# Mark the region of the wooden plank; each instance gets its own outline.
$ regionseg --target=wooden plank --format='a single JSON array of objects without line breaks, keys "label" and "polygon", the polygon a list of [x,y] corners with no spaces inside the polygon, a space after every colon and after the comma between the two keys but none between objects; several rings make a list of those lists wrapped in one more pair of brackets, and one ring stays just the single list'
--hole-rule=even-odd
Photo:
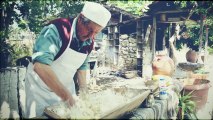
[{"label": "wooden plank", "polygon": [[57,119],[61,119],[61,117],[53,112],[53,111],[48,110],[48,108],[45,108],[44,110],[44,114],[45,114],[52,118]]},{"label": "wooden plank", "polygon": [[26,69],[21,67],[7,67],[9,68],[0,69],[0,107],[1,105],[0,114],[0,118],[4,118],[6,119],[11,118],[16,119],[22,117],[23,111],[24,113],[23,107],[24,109],[24,95],[20,95],[20,90],[24,91],[24,84],[23,82],[26,71]]},{"label": "wooden plank", "polygon": [[189,10],[171,10],[167,11],[159,11],[154,14],[160,14],[165,13],[169,14],[167,13],[178,13],[189,12]]},{"label": "wooden plank", "polygon": [[124,104],[119,106],[119,107],[115,109],[108,113],[104,113],[106,114],[104,115],[100,118],[105,119],[113,119],[118,118],[125,114],[125,113],[130,111],[140,106],[140,105],[146,98],[149,94],[150,92],[150,90],[145,91],[143,94],[142,94],[135,98],[131,101],[128,103],[124,105]]},{"label": "wooden plank", "polygon": [[[117,92],[122,92],[129,93],[126,91],[130,90],[135,91],[137,94],[137,96],[132,99],[127,103],[124,103],[115,108],[105,112],[100,115],[100,119],[107,119],[112,118],[110,119],[114,118],[114,119],[119,117],[123,115],[127,112],[133,110],[135,108],[136,108],[146,99],[150,92],[150,90],[139,89],[135,89],[129,88],[130,89],[125,89],[122,91],[118,90]],[[46,108],[45,107],[44,113],[50,117],[56,119],[61,119],[61,116],[58,115],[53,111],[51,109],[58,106],[50,106]],[[113,102],[112,100],[111,102]]]},{"label": "wooden plank", "polygon": [[166,23],[167,24],[172,23],[176,23],[185,22],[182,20],[178,21],[167,21],[161,22],[163,21],[158,21],[158,23]]}]

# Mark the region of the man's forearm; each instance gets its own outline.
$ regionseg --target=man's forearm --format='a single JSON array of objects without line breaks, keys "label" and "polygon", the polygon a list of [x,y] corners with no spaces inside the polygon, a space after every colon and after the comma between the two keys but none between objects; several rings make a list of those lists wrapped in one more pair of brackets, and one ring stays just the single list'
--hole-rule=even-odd
[{"label": "man's forearm", "polygon": [[86,70],[78,70],[77,73],[77,77],[80,90],[81,88],[85,88],[87,84],[86,79]]},{"label": "man's forearm", "polygon": [[70,93],[58,79],[56,75],[49,65],[47,65],[40,63],[36,62],[35,64],[34,62],[34,70],[39,76],[46,85],[54,92],[63,100],[65,101],[66,100],[71,98],[69,97],[72,97]]}]

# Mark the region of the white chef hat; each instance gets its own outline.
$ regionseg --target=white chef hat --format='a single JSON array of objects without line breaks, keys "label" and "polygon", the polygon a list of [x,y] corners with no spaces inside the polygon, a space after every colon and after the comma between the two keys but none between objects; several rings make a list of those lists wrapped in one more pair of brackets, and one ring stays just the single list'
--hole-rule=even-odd
[{"label": "white chef hat", "polygon": [[104,27],[106,26],[111,17],[111,13],[103,6],[97,3],[91,2],[87,2],[89,1],[85,2],[85,4],[81,12],[81,14],[82,14],[87,18],[101,26]]}]

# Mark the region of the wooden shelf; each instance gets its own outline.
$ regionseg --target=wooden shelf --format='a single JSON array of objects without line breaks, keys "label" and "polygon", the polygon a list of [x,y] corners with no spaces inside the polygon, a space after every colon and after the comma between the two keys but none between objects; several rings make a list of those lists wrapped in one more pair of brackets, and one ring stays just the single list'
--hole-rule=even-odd
[{"label": "wooden shelf", "polygon": [[143,24],[145,24],[141,21],[137,21],[136,33],[137,45],[137,52],[136,50],[137,56],[136,55],[137,61],[137,67],[138,73],[137,71],[138,75],[142,76],[142,70],[143,64],[142,66],[143,57],[142,59],[143,55],[143,45],[142,47],[144,38],[144,33]]},{"label": "wooden shelf", "polygon": [[120,27],[115,25],[110,25],[108,28],[107,26],[109,34],[108,35],[108,39],[109,43],[108,47],[109,45],[108,49],[112,50],[113,54],[114,53],[112,57],[113,61],[117,64],[118,63],[119,49],[120,43],[119,39],[120,35]]}]

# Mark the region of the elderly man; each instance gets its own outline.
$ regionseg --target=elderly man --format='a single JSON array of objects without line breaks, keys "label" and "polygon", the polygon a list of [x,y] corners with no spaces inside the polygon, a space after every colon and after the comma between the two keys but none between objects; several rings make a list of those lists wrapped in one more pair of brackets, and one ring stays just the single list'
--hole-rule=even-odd
[{"label": "elderly man", "polygon": [[111,17],[110,12],[100,4],[92,2],[86,2],[80,14],[74,19],[70,18],[60,18],[52,21],[46,26],[42,30],[35,44],[34,48],[34,52],[32,57],[33,63],[29,64],[26,76],[26,117],[32,117],[41,116],[45,107],[51,105],[60,101],[65,101],[71,106],[75,103],[74,96],[76,95],[75,91],[75,87],[73,79],[74,74],[77,72],[77,77],[80,90],[85,89],[86,87],[86,70],[88,66],[88,56],[92,50],[94,42],[93,40],[94,36],[102,30],[107,24]]}]

